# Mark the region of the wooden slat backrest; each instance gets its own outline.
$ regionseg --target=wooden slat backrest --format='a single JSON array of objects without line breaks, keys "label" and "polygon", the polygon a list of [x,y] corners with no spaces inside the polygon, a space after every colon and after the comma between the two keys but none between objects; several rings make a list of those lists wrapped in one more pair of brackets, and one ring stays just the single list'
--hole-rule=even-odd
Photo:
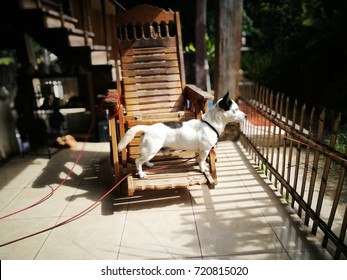
[{"label": "wooden slat backrest", "polygon": [[140,5],[116,16],[116,56],[120,63],[120,67],[117,68],[117,84],[118,92],[121,92],[124,102],[127,116],[143,115],[143,114],[156,112],[160,113],[173,112],[177,112],[183,110],[185,104],[182,92],[185,85],[182,56],[182,50],[179,17],[178,13],[147,5]]}]

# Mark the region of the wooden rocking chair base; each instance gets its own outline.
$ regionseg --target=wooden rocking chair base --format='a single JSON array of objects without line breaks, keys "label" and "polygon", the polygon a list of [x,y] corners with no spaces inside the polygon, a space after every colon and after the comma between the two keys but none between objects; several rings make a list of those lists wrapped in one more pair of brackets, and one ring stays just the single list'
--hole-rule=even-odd
[{"label": "wooden rocking chair base", "polygon": [[[151,168],[146,168],[143,170],[147,173],[147,177],[144,179],[139,178],[133,164],[128,164],[128,172],[133,174],[127,178],[127,196],[133,196],[135,191],[140,190],[159,190],[166,189],[187,188],[187,186],[202,185],[206,185],[211,189],[215,187],[215,182],[209,172],[203,173],[200,172],[199,167],[195,159],[188,160],[186,159],[174,159],[176,160],[162,161],[158,161],[152,162],[156,165]],[[167,167],[171,167],[168,170]]]}]

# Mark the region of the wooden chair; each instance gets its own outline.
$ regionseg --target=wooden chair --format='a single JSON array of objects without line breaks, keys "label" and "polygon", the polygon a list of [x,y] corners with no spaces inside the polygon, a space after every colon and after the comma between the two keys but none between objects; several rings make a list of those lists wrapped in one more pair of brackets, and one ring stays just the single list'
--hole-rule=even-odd
[{"label": "wooden chair", "polygon": [[144,124],[148,125],[159,122],[176,121],[184,121],[194,118],[199,118],[207,109],[207,101],[214,97],[193,85],[187,85],[185,79],[180,20],[178,12],[168,11],[149,5],[140,5],[116,16],[116,34],[114,50],[117,62],[117,90],[111,90],[106,102],[112,116],[109,121],[109,127],[111,143],[111,154],[116,180],[118,180],[127,173],[133,173],[127,179],[127,190],[121,193],[132,197],[135,190],[178,188],[206,184],[212,189],[216,183],[215,156],[212,151],[208,158],[210,173],[202,174],[195,160],[186,160],[194,157],[195,153],[184,151],[177,151],[165,156],[160,151],[152,161],[156,165],[151,169],[146,170],[149,178],[141,179],[136,176],[134,160],[139,156],[139,135],[118,155],[117,144],[127,129],[135,125]]}]

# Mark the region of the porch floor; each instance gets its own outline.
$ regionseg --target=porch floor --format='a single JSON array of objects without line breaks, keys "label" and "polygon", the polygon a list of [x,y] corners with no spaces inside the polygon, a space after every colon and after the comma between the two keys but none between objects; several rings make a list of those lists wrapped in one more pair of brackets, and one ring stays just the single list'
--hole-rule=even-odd
[{"label": "porch floor", "polygon": [[[5,246],[0,247],[0,259],[15,260],[52,259],[73,260],[142,259],[296,259],[332,259],[314,236],[310,235],[298,216],[294,214],[290,207],[267,179],[253,167],[240,143],[220,142],[217,149],[217,160],[218,183],[215,189],[210,190],[206,186],[172,190],[136,192],[134,197],[118,199],[108,197],[83,216],[69,223],[34,236]],[[0,220],[0,245],[51,227],[75,215],[91,205],[114,185],[109,158],[109,143],[86,143],[83,155],[64,184],[43,202],[27,210]],[[80,142],[78,148],[61,150],[51,158],[35,156],[17,157],[10,160],[0,168],[0,218],[30,205],[51,193],[68,173],[84,144]]]}]

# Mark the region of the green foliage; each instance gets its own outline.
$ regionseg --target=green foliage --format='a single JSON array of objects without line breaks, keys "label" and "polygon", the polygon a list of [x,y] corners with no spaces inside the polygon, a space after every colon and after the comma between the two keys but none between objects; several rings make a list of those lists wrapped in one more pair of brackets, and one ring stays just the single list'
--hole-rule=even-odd
[{"label": "green foliage", "polygon": [[337,139],[335,149],[341,153],[345,153],[346,152],[345,150],[347,142],[347,125],[343,125],[342,127],[341,125],[340,131],[337,136]]},{"label": "green foliage", "polygon": [[[209,64],[209,68],[210,76],[213,77],[214,70],[215,50],[215,43],[213,39],[207,34],[205,34],[205,42],[206,58]],[[195,44],[192,42],[191,42],[185,46],[185,52],[188,54],[195,54],[196,50]]]},{"label": "green foliage", "polygon": [[215,51],[216,51],[214,39],[213,41],[208,34],[205,34],[205,42],[206,52],[207,58],[210,64],[214,61],[215,57]]},{"label": "green foliage", "polygon": [[[205,34],[205,43],[206,57],[209,62],[209,63],[213,63],[213,62],[215,58],[215,44],[214,40],[211,39],[208,34]],[[190,42],[187,46],[186,44],[185,51],[187,53],[194,53],[196,52],[196,48],[194,43],[192,42]]]},{"label": "green foliage", "polygon": [[196,52],[196,48],[194,44],[195,43],[190,42],[185,48],[185,52],[188,53],[194,53]]},{"label": "green foliage", "polygon": [[9,65],[15,62],[13,57],[0,57],[0,65]]},{"label": "green foliage", "polygon": [[258,81],[276,90],[282,91],[307,103],[315,103],[339,110],[343,110],[347,101],[347,49],[347,38],[344,34],[347,26],[347,1],[339,0],[334,1],[324,0],[283,0],[277,1],[263,0],[261,1],[245,1],[245,12],[248,22],[244,26],[244,30],[251,34],[250,39],[251,53],[243,54],[242,65],[249,74],[251,79]]}]

